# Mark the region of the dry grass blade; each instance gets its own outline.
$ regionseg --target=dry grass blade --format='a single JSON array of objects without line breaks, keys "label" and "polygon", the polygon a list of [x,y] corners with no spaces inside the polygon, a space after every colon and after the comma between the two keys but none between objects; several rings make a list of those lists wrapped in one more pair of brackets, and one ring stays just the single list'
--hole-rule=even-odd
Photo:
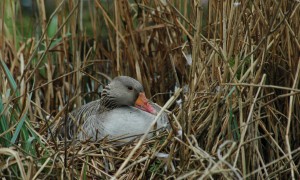
[{"label": "dry grass blade", "polygon": [[[20,157],[19,153],[17,151],[7,148],[1,148],[0,150],[0,154],[4,155],[11,156],[14,158],[15,158],[15,160],[18,166],[21,176],[22,179],[30,179],[30,177],[27,177],[24,166]],[[0,169],[4,170],[10,166],[12,165],[9,162],[13,160],[10,158],[9,157],[5,163],[7,164],[6,168],[5,166]]]}]

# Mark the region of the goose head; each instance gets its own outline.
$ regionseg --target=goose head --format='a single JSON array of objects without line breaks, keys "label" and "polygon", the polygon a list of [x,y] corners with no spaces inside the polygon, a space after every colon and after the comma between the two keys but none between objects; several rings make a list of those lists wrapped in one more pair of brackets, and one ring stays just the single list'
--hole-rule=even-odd
[{"label": "goose head", "polygon": [[150,104],[148,99],[146,98],[142,84],[138,81],[130,77],[126,76],[119,76],[115,78],[103,89],[102,96],[102,105],[106,106],[108,108],[112,108],[126,106],[134,106],[144,111],[148,112],[152,114],[156,114],[157,113],[153,106]]}]

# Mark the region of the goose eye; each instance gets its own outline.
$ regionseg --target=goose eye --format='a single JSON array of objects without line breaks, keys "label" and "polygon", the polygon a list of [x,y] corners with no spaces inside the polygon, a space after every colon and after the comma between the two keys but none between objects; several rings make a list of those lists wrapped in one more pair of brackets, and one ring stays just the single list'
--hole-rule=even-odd
[{"label": "goose eye", "polygon": [[132,91],[133,89],[134,88],[130,86],[126,87],[128,88],[128,90]]}]

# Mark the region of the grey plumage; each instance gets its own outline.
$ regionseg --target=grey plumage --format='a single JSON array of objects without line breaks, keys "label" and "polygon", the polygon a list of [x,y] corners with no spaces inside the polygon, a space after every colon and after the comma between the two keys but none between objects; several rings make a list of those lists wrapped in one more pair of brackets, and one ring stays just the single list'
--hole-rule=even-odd
[{"label": "grey plumage", "polygon": [[[155,115],[146,112],[134,107],[135,102],[141,92],[143,92],[143,86],[135,79],[125,76],[116,77],[109,85],[107,85],[104,89],[99,100],[90,102],[71,112],[67,118],[67,138],[70,139],[74,137],[80,140],[89,140],[96,141],[105,137],[112,138],[116,138],[122,136],[132,136],[140,134],[143,134],[155,118]],[[157,122],[157,128],[167,127],[168,122],[166,114],[163,114]],[[60,138],[65,136],[64,126],[60,126],[57,132]],[[135,137],[125,138],[125,142],[133,139]],[[156,110],[160,109],[159,107],[151,103]]]}]

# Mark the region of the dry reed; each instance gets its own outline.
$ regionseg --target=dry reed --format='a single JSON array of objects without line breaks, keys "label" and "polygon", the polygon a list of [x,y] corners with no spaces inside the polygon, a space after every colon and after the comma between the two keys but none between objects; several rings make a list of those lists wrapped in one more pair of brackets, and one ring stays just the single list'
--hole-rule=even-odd
[{"label": "dry reed", "polygon": [[[73,179],[99,178],[104,179],[230,179],[299,179],[300,153],[300,89],[300,37],[300,3],[296,1],[264,1],[260,0],[248,1],[207,1],[154,0],[128,1],[122,0],[105,3],[99,0],[85,2],[72,0],[58,2],[51,15],[47,15],[44,1],[37,1],[36,8],[38,16],[34,18],[38,23],[24,33],[22,24],[23,16],[17,5],[5,0],[0,3],[2,11],[0,15],[0,55],[1,61],[0,90],[1,94],[0,103],[0,176],[6,177],[28,179],[34,178]],[[168,104],[170,121],[172,129],[159,134],[154,138],[143,141],[130,143],[125,146],[117,146],[105,140],[96,143],[88,142],[84,143],[57,141],[54,137],[46,141],[47,131],[51,124],[61,120],[69,111],[89,101],[99,98],[98,94],[110,78],[119,75],[129,75],[141,81],[148,96],[153,96],[152,100],[161,105],[171,99],[177,98],[177,103]],[[175,85],[179,90],[174,95]]]}]

